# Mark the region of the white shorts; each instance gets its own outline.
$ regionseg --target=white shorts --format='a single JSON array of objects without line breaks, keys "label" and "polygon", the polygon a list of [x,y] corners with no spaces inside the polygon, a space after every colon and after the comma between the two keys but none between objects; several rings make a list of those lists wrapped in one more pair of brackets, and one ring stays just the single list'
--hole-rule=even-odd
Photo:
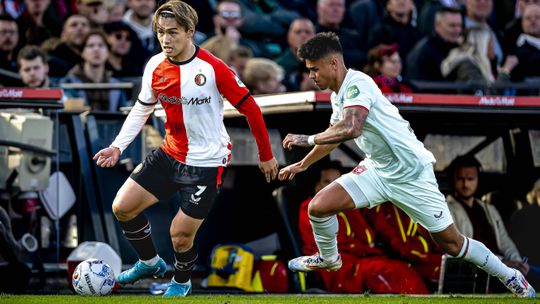
[{"label": "white shorts", "polygon": [[371,208],[388,201],[392,202],[406,213],[415,222],[419,223],[432,233],[440,232],[453,223],[453,220],[444,196],[439,190],[434,173],[432,164],[428,164],[417,178],[411,181],[390,183],[380,176],[369,160],[364,160],[352,171],[342,176],[336,180],[347,192],[351,197],[357,208],[361,208],[366,207]]}]

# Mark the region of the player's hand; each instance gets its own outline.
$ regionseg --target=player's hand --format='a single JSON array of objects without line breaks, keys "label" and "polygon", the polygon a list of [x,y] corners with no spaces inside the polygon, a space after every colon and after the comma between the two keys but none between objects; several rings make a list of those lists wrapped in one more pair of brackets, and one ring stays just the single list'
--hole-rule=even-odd
[{"label": "player's hand", "polygon": [[308,143],[308,135],[305,135],[291,134],[289,132],[283,141],[283,148],[291,150],[293,146],[306,147],[311,147]]},{"label": "player's hand", "polygon": [[273,158],[271,160],[260,162],[259,167],[261,171],[265,176],[266,180],[268,183],[276,178],[278,171],[278,164],[277,159]]},{"label": "player's hand", "polygon": [[308,168],[302,167],[302,166],[301,162],[298,162],[281,169],[279,172],[279,180],[283,181],[284,179],[292,180],[296,174],[304,171]]},{"label": "player's hand", "polygon": [[93,158],[93,160],[96,160],[96,164],[101,167],[112,167],[118,162],[121,153],[119,148],[114,147],[107,147],[107,148],[100,150]]}]

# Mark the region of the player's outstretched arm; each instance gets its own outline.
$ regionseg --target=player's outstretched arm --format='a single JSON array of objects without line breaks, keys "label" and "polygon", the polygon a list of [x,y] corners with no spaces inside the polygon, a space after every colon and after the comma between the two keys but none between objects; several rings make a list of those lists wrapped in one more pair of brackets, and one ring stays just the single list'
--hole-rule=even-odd
[{"label": "player's outstretched arm", "polygon": [[118,161],[121,153],[119,148],[111,146],[97,152],[95,156],[94,155],[93,160],[96,160],[96,164],[101,167],[113,167]]},{"label": "player's outstretched arm", "polygon": [[[281,169],[279,173],[279,180],[292,180],[296,174],[305,171],[308,167],[322,158],[327,155],[340,144],[330,144],[328,145],[317,145],[299,162],[290,165],[286,167]],[[295,135],[293,134],[288,134],[286,138],[290,135]],[[284,139],[284,148],[286,143]]]}]

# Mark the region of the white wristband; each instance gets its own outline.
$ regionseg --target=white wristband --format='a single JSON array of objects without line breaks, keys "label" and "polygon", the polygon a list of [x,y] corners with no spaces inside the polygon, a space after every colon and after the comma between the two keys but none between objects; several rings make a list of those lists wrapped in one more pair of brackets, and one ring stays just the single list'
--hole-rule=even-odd
[{"label": "white wristband", "polygon": [[307,142],[310,146],[314,146],[316,145],[315,140],[315,135],[310,135],[307,140]]}]

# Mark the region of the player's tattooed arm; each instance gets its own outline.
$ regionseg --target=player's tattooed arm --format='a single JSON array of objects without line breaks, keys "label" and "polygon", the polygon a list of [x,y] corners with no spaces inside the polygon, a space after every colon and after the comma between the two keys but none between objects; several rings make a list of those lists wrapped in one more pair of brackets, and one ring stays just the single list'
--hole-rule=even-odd
[{"label": "player's tattooed arm", "polygon": [[369,112],[364,107],[349,107],[344,110],[344,119],[329,128],[325,131],[316,135],[314,139],[316,144],[334,144],[344,142],[348,140],[356,138],[361,135],[364,124]]}]

